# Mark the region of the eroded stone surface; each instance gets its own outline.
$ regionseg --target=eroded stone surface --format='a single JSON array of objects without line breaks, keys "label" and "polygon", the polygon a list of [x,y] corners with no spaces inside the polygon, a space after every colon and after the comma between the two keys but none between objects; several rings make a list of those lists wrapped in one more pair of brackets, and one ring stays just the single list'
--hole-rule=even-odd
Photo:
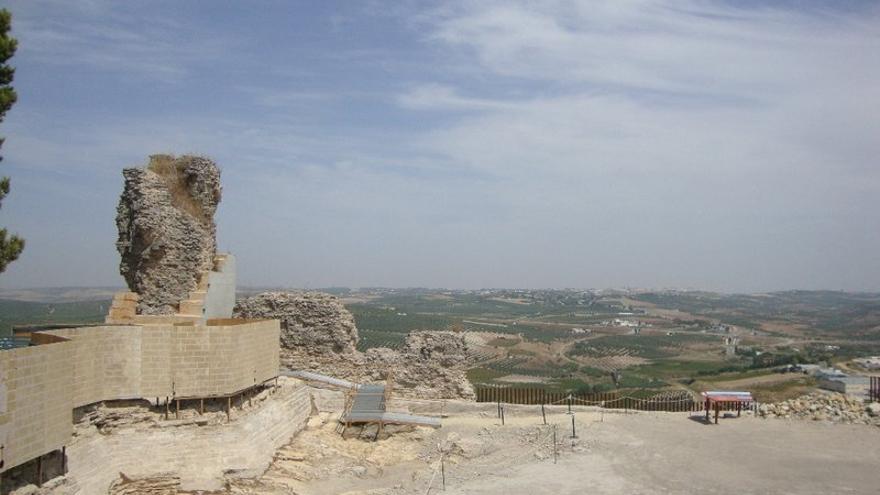
[{"label": "eroded stone surface", "polygon": [[453,398],[473,398],[475,394],[472,386],[466,377],[465,371],[469,362],[468,347],[462,334],[449,331],[419,331],[408,334],[404,346],[398,351],[382,348],[369,349],[365,352],[367,369],[371,371],[371,378],[378,379],[383,370],[392,370],[394,386],[405,391],[405,395],[420,397]]},{"label": "eroded stone surface", "polygon": [[205,157],[183,156],[176,158],[166,155],[153,155],[146,167],[123,169],[125,184],[117,209],[116,221],[118,232],[117,249],[121,255],[120,272],[125,279],[130,290],[140,295],[138,310],[139,314],[172,314],[176,312],[179,301],[187,298],[189,292],[195,290],[202,272],[211,270],[216,249],[216,229],[213,218],[221,197],[220,172],[215,163]]},{"label": "eroded stone surface", "polygon": [[281,361],[288,369],[312,371],[357,382],[372,382],[384,380],[390,376],[394,382],[395,394],[427,398],[474,398],[474,390],[464,374],[469,362],[468,347],[462,334],[446,331],[420,331],[410,333],[401,349],[373,348],[363,352],[357,351],[358,335],[353,316],[336,297],[328,294],[308,292],[267,292],[238,301],[233,315],[242,318],[268,318],[281,320]]},{"label": "eroded stone surface", "polygon": [[293,351],[307,355],[321,355],[329,353],[348,354],[356,352],[358,335],[353,316],[336,297],[328,294],[315,292],[267,292],[237,301],[233,316],[243,318],[268,318],[281,320],[281,343],[283,351]]},{"label": "eroded stone surface", "polygon": [[111,484],[108,491],[108,495],[177,495],[180,487],[180,478],[171,473],[159,473],[151,476],[135,477],[128,477],[124,473],[120,473],[120,477]]}]

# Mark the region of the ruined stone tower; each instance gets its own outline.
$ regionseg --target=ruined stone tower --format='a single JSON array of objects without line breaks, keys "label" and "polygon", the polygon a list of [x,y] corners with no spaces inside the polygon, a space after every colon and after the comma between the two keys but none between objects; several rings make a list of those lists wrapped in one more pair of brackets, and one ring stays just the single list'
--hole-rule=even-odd
[{"label": "ruined stone tower", "polygon": [[216,228],[213,218],[221,197],[220,172],[215,163],[209,159],[197,156],[152,155],[146,167],[128,168],[123,171],[125,183],[117,209],[116,223],[118,230],[117,249],[121,256],[120,271],[132,293],[138,294],[137,313],[147,315],[171,315],[177,312],[180,301],[187,299],[189,293],[198,289],[201,274],[213,269],[216,250]]}]

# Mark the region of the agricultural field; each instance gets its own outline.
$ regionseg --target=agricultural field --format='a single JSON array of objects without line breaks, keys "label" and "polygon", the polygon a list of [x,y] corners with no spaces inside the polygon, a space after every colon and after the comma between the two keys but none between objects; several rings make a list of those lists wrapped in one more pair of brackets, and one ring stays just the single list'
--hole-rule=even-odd
[{"label": "agricultural field", "polygon": [[[410,331],[454,329],[464,333],[474,361],[468,377],[476,384],[540,387],[556,391],[591,391],[626,390],[630,395],[693,392],[722,387],[747,387],[763,397],[788,397],[816,386],[809,377],[777,374],[778,367],[799,363],[824,363],[832,365],[859,356],[880,354],[880,294],[796,291],[751,295],[727,295],[704,292],[585,290],[453,290],[368,288],[364,289],[333,288],[326,290],[340,297],[354,317],[361,337],[357,348],[400,347]],[[110,289],[52,289],[0,292],[10,299],[0,299],[0,336],[17,324],[88,323],[101,321],[109,303]],[[243,295],[260,290],[254,288],[241,291]],[[736,346],[725,345],[732,338]]]},{"label": "agricultural field", "polygon": [[[750,386],[761,396],[786,397],[814,386],[814,380],[792,375],[780,380],[775,369],[786,364],[822,362],[829,364],[861,355],[880,353],[880,295],[798,291],[753,295],[727,295],[703,292],[644,291],[508,290],[459,291],[420,289],[366,289],[347,293],[361,302],[350,306],[362,335],[361,348],[392,346],[411,330],[453,328],[466,332],[477,357],[468,377],[475,383],[515,386],[527,384],[553,390],[599,391],[617,389],[648,393],[685,391],[698,392],[712,386]],[[736,347],[725,345],[733,337]]]}]

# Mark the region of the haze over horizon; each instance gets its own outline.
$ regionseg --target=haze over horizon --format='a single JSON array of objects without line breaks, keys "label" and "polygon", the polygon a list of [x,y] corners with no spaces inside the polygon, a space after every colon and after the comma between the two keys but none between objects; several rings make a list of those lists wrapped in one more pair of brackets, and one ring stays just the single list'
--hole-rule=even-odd
[{"label": "haze over horizon", "polygon": [[19,99],[1,125],[0,174],[10,176],[13,184],[0,212],[0,224],[28,241],[23,255],[0,276],[0,287],[121,286],[114,219],[124,167],[145,164],[150,153],[204,154],[223,168],[224,195],[217,216],[219,247],[238,256],[239,285],[301,287],[678,287],[730,292],[818,289],[880,291],[880,26],[880,4],[871,2],[666,0],[513,2],[212,2],[207,10],[192,2],[115,3],[107,1],[63,2],[7,0],[20,48],[12,60]]}]

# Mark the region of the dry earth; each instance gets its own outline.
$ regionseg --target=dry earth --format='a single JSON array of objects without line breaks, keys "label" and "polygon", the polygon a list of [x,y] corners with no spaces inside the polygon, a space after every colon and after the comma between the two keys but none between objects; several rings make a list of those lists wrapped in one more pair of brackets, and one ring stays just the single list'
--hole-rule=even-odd
[{"label": "dry earth", "polygon": [[559,461],[553,464],[552,426],[543,426],[538,407],[508,406],[503,427],[492,404],[445,403],[446,416],[442,429],[404,429],[372,441],[374,429],[344,440],[337,432],[333,414],[315,416],[306,430],[279,452],[273,465],[261,478],[232,483],[231,493],[294,493],[304,495],[357,494],[364,495],[440,493],[443,479],[437,468],[441,449],[444,453],[445,493],[454,494],[630,494],[693,493],[710,494],[789,493],[793,494],[876,493],[880,477],[875,468],[880,462],[880,427],[746,417],[722,419],[720,425],[708,425],[681,413],[604,413],[582,409],[575,412],[578,439],[570,439],[571,417],[560,408],[548,414],[549,425],[557,425]]},{"label": "dry earth", "polygon": [[[114,494],[133,493],[196,494],[199,488],[213,490],[211,494],[392,495],[440,493],[445,475],[447,494],[641,494],[695,493],[704,494],[780,494],[876,493],[880,478],[880,427],[746,416],[722,419],[719,425],[704,424],[700,416],[683,413],[609,412],[576,407],[574,416],[578,438],[570,438],[572,417],[560,406],[548,408],[548,426],[542,424],[539,406],[506,406],[504,425],[496,415],[496,405],[457,401],[433,401],[393,400],[390,409],[444,416],[442,429],[406,427],[390,428],[374,442],[375,429],[351,428],[344,439],[339,433],[337,419],[343,402],[341,393],[310,388],[313,413],[306,428],[276,450],[264,472],[245,469],[224,470],[217,464],[198,466],[198,457],[189,457],[184,465],[166,445],[159,456],[142,428],[115,430],[108,435],[88,435],[88,449],[103,452],[111,443],[118,454],[128,438],[130,452],[147,456],[139,470],[142,480],[116,482]],[[186,435],[198,435],[203,453],[218,449],[247,450],[249,456],[270,458],[271,449],[256,456],[255,446],[231,440],[228,434],[217,436],[215,446],[209,440],[209,426],[198,433],[178,429],[182,442],[192,441]],[[236,420],[234,430],[259,432],[269,424],[256,410]],[[101,473],[119,472],[113,456],[98,458]],[[25,492],[60,495],[72,492],[70,484],[56,484],[57,489]],[[556,428],[558,461],[554,463],[553,424]],[[273,406],[276,395],[265,398],[265,407]],[[81,448],[77,453],[81,460],[89,453]],[[208,479],[213,477],[226,478],[219,483]],[[157,491],[138,491],[142,485]],[[439,470],[442,451],[444,472]]]}]

